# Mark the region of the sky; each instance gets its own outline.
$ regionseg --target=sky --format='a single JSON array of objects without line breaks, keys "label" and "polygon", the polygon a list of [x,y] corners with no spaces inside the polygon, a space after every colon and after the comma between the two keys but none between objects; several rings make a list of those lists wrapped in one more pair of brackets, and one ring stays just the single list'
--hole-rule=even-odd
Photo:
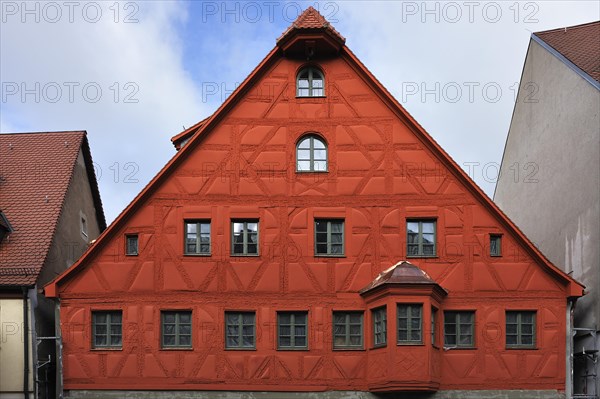
[{"label": "sky", "polygon": [[491,198],[494,189],[531,33],[600,20],[600,1],[317,1],[69,1],[0,1],[0,131],[4,133],[40,131],[87,130],[107,222],[112,222],[176,152],[169,138],[211,114],[275,45],[276,38],[311,4],[347,39],[346,44],[378,79]]}]

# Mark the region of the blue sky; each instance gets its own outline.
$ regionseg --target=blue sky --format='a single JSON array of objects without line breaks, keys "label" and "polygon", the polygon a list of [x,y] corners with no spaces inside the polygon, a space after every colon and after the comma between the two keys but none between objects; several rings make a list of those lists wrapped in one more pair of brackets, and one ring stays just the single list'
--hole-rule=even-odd
[{"label": "blue sky", "polygon": [[596,1],[477,2],[349,1],[332,2],[228,1],[172,1],[74,2],[68,7],[64,2],[0,1],[0,78],[2,85],[0,104],[0,131],[5,132],[71,130],[87,130],[108,221],[112,221],[131,200],[175,153],[169,138],[209,115],[274,46],[276,39],[302,10],[313,4],[347,39],[347,45],[389,90],[491,197],[493,190],[531,32],[579,24],[600,19],[600,4]]}]

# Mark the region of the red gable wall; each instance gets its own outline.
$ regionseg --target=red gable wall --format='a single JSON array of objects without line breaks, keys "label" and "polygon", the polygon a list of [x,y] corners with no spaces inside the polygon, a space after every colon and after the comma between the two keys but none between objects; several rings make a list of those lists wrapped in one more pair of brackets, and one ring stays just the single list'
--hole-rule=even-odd
[{"label": "red gable wall", "polygon": [[[176,167],[101,240],[100,246],[79,265],[80,269],[57,287],[61,302],[65,389],[95,389],[364,390],[391,379],[386,370],[394,369],[408,380],[430,380],[434,383],[416,389],[564,389],[566,298],[571,295],[569,281],[532,257],[531,249],[458,178],[459,174],[431,150],[431,145],[415,134],[416,128],[391,109],[347,54],[318,63],[326,78],[326,98],[295,98],[295,76],[304,63],[279,57],[221,120],[187,144]],[[406,219],[415,217],[437,218],[437,257],[410,259],[449,293],[440,305],[440,311],[466,309],[476,311],[475,349],[445,351],[430,344],[429,306],[424,306],[424,345],[396,348],[394,310],[388,306],[388,349],[373,349],[370,312],[364,318],[365,351],[332,351],[332,310],[372,310],[358,292],[382,271],[406,257]],[[309,351],[277,351],[276,310],[305,310],[309,312]],[[193,311],[193,350],[165,350],[160,347],[160,310],[185,309]],[[507,309],[537,310],[537,350],[505,350],[504,315]],[[224,350],[224,312],[228,310],[256,310],[257,350]],[[115,351],[91,349],[91,310],[123,310],[123,349]],[[329,173],[296,173],[295,169],[295,144],[307,132],[315,132],[327,140],[329,151]],[[314,257],[314,221],[316,217],[345,218],[345,258]],[[260,257],[230,257],[230,220],[234,218],[259,218]],[[182,256],[184,219],[211,219],[212,256]],[[125,255],[125,233],[140,234],[140,255],[134,257]],[[502,234],[502,257],[489,257],[489,233]],[[417,293],[389,302],[424,302]],[[437,335],[441,337],[443,320],[439,317]]]}]

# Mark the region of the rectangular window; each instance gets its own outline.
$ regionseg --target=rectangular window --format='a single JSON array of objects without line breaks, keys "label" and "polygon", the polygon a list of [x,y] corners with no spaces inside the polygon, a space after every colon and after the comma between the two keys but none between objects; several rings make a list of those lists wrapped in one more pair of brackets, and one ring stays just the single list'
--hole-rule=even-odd
[{"label": "rectangular window", "polygon": [[532,311],[506,311],[506,344],[507,348],[535,348],[536,342],[536,312]]},{"label": "rectangular window", "polygon": [[307,349],[307,320],[308,312],[278,312],[277,316],[278,320],[278,345],[279,349]]},{"label": "rectangular window", "polygon": [[431,341],[433,346],[437,346],[437,312],[438,312],[437,308],[432,307],[431,310]]},{"label": "rectangular window", "polygon": [[185,233],[185,255],[210,255],[211,251],[211,225],[210,221],[185,221],[184,225]]},{"label": "rectangular window", "polygon": [[113,349],[122,347],[122,311],[92,311],[92,329],[93,333],[92,344],[92,348],[109,348]]},{"label": "rectangular window", "polygon": [[372,310],[372,314],[374,335],[374,346],[382,346],[386,345],[387,341],[387,321],[386,306]]},{"label": "rectangular window", "polygon": [[255,347],[255,312],[225,312],[226,332],[226,348],[231,349],[251,349]]},{"label": "rectangular window", "polygon": [[398,333],[397,340],[399,344],[409,344],[422,343],[422,305],[418,304],[398,304],[397,308],[398,320]]},{"label": "rectangular window", "polygon": [[258,220],[238,220],[236,221],[232,221],[232,236],[231,251],[232,255],[243,256],[253,256],[258,255]]},{"label": "rectangular window", "polygon": [[192,335],[192,311],[161,311],[162,337],[162,348],[192,348],[192,343],[191,337]]},{"label": "rectangular window", "polygon": [[341,311],[339,312],[333,312],[333,319],[334,329],[333,333],[334,343],[334,349],[348,349],[363,348],[363,312],[352,312]]},{"label": "rectangular window", "polygon": [[124,237],[126,237],[126,255],[130,256],[134,256],[138,255],[138,235],[136,234],[128,234]]},{"label": "rectangular window", "polygon": [[452,348],[457,347],[474,347],[474,312],[470,311],[449,311],[444,313],[444,336],[445,346]]},{"label": "rectangular window", "polygon": [[490,255],[493,256],[497,256],[495,257],[501,256],[501,235],[490,235]]},{"label": "rectangular window", "polygon": [[436,256],[436,220],[409,220],[407,223],[407,255],[410,257],[421,257]]},{"label": "rectangular window", "polygon": [[88,235],[87,221],[86,218],[84,216],[81,216],[81,232],[87,239]]},{"label": "rectangular window", "polygon": [[315,219],[315,256],[344,256],[344,220]]}]

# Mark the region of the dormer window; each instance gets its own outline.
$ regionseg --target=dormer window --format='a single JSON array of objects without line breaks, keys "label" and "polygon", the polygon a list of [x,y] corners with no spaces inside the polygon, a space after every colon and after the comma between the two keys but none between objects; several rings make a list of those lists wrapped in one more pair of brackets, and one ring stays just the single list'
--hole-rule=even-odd
[{"label": "dormer window", "polygon": [[324,141],[320,137],[313,135],[309,135],[300,139],[297,145],[297,172],[327,172],[327,147]]},{"label": "dormer window", "polygon": [[308,67],[303,69],[298,73],[297,80],[297,97],[322,97],[325,95],[324,90],[324,80],[323,73],[315,67]]},{"label": "dormer window", "polygon": [[8,220],[2,211],[0,211],[0,244],[6,236],[13,231],[11,226]]}]

